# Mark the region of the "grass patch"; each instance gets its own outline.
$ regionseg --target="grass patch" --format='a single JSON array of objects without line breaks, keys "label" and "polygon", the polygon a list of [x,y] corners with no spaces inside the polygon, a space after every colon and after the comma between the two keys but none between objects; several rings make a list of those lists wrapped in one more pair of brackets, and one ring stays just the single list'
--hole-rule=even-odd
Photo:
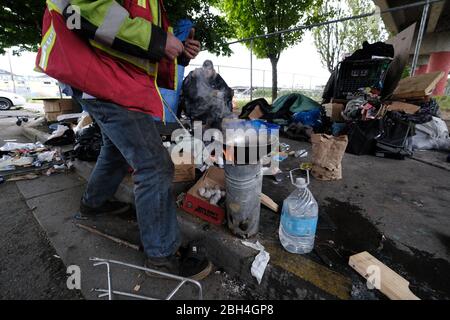
[{"label": "grass patch", "polygon": [[437,96],[435,98],[439,105],[441,110],[446,111],[450,111],[450,96]]}]

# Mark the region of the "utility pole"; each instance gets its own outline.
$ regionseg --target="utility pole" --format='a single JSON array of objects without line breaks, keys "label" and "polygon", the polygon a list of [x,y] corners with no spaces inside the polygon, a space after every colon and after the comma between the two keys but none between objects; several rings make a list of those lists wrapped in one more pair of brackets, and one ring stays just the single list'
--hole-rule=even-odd
[{"label": "utility pole", "polygon": [[8,55],[8,59],[10,68],[10,72],[11,78],[13,85],[13,89],[14,93],[17,93],[16,90],[14,75],[12,67],[11,57],[10,50],[7,50]]},{"label": "utility pole", "polygon": [[253,99],[253,51],[254,41],[252,40],[251,39],[250,57],[250,101],[254,100]]},{"label": "utility pole", "polygon": [[411,69],[411,73],[410,75],[412,78],[415,74],[418,62],[422,42],[425,31],[426,22],[427,22],[430,5],[429,1],[426,1],[428,2],[424,5],[423,10],[421,22],[418,34],[418,36],[414,53],[413,61]]}]

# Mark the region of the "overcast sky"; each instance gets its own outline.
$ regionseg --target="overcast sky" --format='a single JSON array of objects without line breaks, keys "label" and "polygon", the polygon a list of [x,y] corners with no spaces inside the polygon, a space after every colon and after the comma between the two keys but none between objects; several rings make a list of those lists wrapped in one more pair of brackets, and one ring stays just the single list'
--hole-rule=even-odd
[{"label": "overcast sky", "polygon": [[[306,33],[303,42],[296,46],[283,52],[278,66],[279,74],[279,86],[290,88],[293,83],[295,88],[302,87],[307,88],[325,84],[329,76],[328,71],[322,67],[319,56],[315,48],[311,35]],[[250,53],[248,48],[238,44],[231,47],[234,53],[231,57],[217,57],[214,55],[203,51],[191,64],[197,65],[201,65],[205,59],[211,59],[215,65],[220,65],[220,73],[230,86],[249,86],[250,82],[250,72],[247,70],[242,70],[226,68],[225,66],[244,68],[250,68]],[[36,53],[25,52],[20,57],[12,56],[12,66],[15,74],[24,75],[40,75],[33,71]],[[266,87],[271,87],[271,65],[268,59],[263,60],[254,58],[253,63],[254,69],[268,70],[265,74],[261,71],[254,71],[253,76],[254,86],[263,86],[263,81]],[[9,70],[8,57],[5,55],[0,57],[0,69]],[[190,67],[188,71],[194,68]]]}]

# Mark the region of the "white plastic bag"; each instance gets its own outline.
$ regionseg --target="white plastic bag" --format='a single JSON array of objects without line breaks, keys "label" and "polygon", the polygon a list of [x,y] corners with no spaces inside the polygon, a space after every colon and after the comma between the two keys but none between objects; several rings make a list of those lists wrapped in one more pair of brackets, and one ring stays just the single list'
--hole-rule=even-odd
[{"label": "white plastic bag", "polygon": [[450,144],[449,131],[446,124],[442,119],[433,116],[433,120],[427,123],[423,124],[416,124],[416,135],[410,138],[410,142],[413,150],[441,150],[446,151],[450,150]]},{"label": "white plastic bag", "polygon": [[256,256],[251,268],[251,273],[257,280],[259,285],[260,283],[261,285],[263,274],[264,276],[265,271],[270,259],[270,255],[260,243],[258,240],[255,244],[251,243],[252,242],[240,241],[246,246],[252,248],[261,252]]}]

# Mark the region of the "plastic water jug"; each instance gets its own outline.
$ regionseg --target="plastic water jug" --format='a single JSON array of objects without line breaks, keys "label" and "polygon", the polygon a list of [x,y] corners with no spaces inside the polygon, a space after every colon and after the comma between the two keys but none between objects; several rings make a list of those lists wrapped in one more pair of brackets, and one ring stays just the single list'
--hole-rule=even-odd
[{"label": "plastic water jug", "polygon": [[283,204],[281,220],[279,230],[279,236],[282,246],[289,252],[299,254],[305,254],[313,251],[318,219],[318,204],[308,187],[309,183],[309,171],[307,171],[307,180],[303,178],[297,178],[294,182],[293,172],[301,169],[295,169],[290,172],[292,184],[298,188],[286,199]]}]

